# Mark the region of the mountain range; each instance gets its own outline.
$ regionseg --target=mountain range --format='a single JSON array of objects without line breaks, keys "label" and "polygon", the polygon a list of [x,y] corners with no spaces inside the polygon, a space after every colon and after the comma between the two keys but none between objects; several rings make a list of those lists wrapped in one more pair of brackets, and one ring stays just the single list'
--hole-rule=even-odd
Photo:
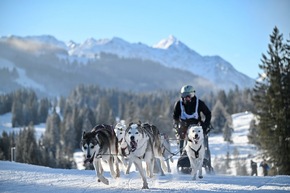
[{"label": "mountain range", "polygon": [[42,36],[28,36],[24,37],[14,36],[4,36],[0,38],[0,92],[4,93],[12,91],[18,88],[29,87],[33,89],[39,94],[51,96],[67,95],[75,87],[80,84],[95,84],[105,88],[116,88],[122,90],[138,92],[143,92],[163,90],[179,90],[183,84],[192,84],[199,93],[208,93],[212,91],[235,89],[253,88],[255,80],[238,71],[228,62],[219,56],[202,56],[195,51],[191,49],[172,35],[151,47],[141,43],[130,43],[120,38],[104,39],[95,40],[94,38],[90,38],[82,43],[75,43],[74,41],[66,42],[61,41],[50,35],[44,35]]}]

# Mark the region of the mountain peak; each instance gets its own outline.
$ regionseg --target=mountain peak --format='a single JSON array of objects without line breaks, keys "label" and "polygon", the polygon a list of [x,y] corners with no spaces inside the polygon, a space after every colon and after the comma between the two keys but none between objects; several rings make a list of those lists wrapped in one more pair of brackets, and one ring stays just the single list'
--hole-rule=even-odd
[{"label": "mountain peak", "polygon": [[153,46],[154,48],[167,49],[173,45],[178,45],[180,42],[177,38],[172,35],[169,35],[169,37],[165,39],[163,39],[157,43],[157,44]]},{"label": "mountain peak", "polygon": [[70,41],[66,43],[67,47],[71,49],[73,49],[77,47],[79,45],[77,43],[72,40],[70,40]]}]

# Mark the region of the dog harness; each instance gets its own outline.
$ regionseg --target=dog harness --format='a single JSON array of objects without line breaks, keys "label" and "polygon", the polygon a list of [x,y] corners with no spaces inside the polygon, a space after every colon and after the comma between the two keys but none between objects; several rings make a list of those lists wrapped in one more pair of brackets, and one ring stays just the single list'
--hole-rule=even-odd
[{"label": "dog harness", "polygon": [[199,158],[199,152],[201,148],[202,145],[200,145],[199,149],[196,151],[192,148],[189,146],[191,150],[195,153],[195,158]]},{"label": "dog harness", "polygon": [[185,120],[187,119],[191,119],[193,118],[198,120],[198,99],[196,96],[196,105],[195,112],[191,115],[190,115],[186,113],[183,105],[182,104],[182,99],[180,99],[181,116],[181,119]]}]

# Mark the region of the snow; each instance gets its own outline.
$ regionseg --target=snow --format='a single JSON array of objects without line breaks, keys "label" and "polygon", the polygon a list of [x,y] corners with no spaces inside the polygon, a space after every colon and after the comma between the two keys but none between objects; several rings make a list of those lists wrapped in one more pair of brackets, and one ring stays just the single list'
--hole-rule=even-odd
[{"label": "snow", "polygon": [[166,49],[170,47],[170,46],[174,44],[178,44],[178,40],[172,35],[171,35],[166,39],[164,39],[160,41],[160,42],[155,45],[151,46],[154,48]]},{"label": "snow", "polygon": [[[217,174],[213,175],[204,174],[204,178],[193,181],[191,175],[177,173],[176,168],[177,156],[175,156],[174,161],[171,165],[172,173],[166,173],[165,177],[157,174],[152,178],[148,178],[149,190],[142,190],[142,181],[138,172],[132,167],[130,174],[126,175],[122,169],[120,178],[114,179],[112,178],[106,165],[104,166],[105,173],[105,177],[109,179],[110,184],[108,185],[96,181],[96,175],[94,170],[60,169],[55,169],[46,167],[14,162],[4,161],[0,161],[0,192],[11,193],[21,192],[25,193],[36,192],[52,192],[65,193],[72,192],[76,193],[105,192],[120,192],[131,191],[143,192],[147,191],[154,192],[200,192],[204,193],[215,192],[261,192],[265,193],[276,192],[282,193],[290,192],[290,176],[235,176],[234,174],[226,175]],[[233,144],[228,144],[223,141],[221,135],[210,135],[209,142],[212,156],[212,160],[221,156],[225,156],[228,151],[231,155],[235,148],[239,150],[240,156],[248,161],[252,159],[256,161],[260,159],[258,150],[253,146],[249,144],[246,136],[248,132],[249,124],[253,117],[253,113],[245,112],[232,115],[234,129],[233,138]],[[6,114],[0,117],[0,128],[9,129],[8,119],[10,115]],[[75,153],[76,160],[82,159],[82,153]],[[176,152],[176,144],[172,143],[172,152]],[[78,162],[80,166],[83,164]]]},{"label": "snow", "polygon": [[251,159],[253,159],[257,153],[257,148],[252,144],[248,144],[248,140],[247,136],[250,122],[254,117],[252,113],[244,112],[246,113],[242,113],[234,114],[232,115],[234,131],[232,135],[232,139],[234,143],[232,144],[225,142],[222,140],[220,135],[214,136],[210,136],[209,139],[209,143],[212,156],[214,158],[217,156],[223,155],[225,156],[227,151],[232,155],[234,152],[236,147],[238,149],[240,158],[241,157],[246,158],[250,156]]},{"label": "snow", "polygon": [[19,77],[15,80],[18,84],[23,86],[25,87],[37,89],[41,91],[45,91],[44,87],[28,77],[25,70],[21,68],[16,66],[15,64],[8,60],[1,58],[0,59],[0,69],[7,69],[11,72],[14,68],[17,72]]},{"label": "snow", "polygon": [[[11,121],[12,119],[12,113],[7,113],[5,114],[0,116],[0,135],[2,135],[2,132],[6,131],[7,132],[13,132],[17,133],[22,129],[25,127],[14,127],[13,129]],[[35,136],[37,140],[40,139],[41,135],[44,134],[46,126],[45,123],[40,123],[42,124],[34,125],[35,133],[36,131],[36,136]]]},{"label": "snow", "polygon": [[[69,170],[63,169],[53,169],[45,167],[6,161],[0,161],[0,182],[1,192],[11,193],[16,192],[28,193],[35,192],[50,192],[67,193],[72,192],[76,193],[103,192],[144,191],[149,191],[147,190],[141,190],[142,181],[137,171],[133,171],[128,175],[121,174],[121,177],[117,179],[112,179],[107,171],[105,171],[105,176],[109,179],[110,183],[109,186],[96,181],[96,176],[94,170],[77,170],[73,169]],[[166,174],[166,176],[161,176],[157,175],[153,178],[148,180],[150,192],[220,192],[261,192],[265,193],[270,192],[274,192],[285,193],[290,191],[290,176],[274,176],[265,177],[213,175],[206,175],[202,180],[192,181],[190,175],[173,173],[171,174]]]}]

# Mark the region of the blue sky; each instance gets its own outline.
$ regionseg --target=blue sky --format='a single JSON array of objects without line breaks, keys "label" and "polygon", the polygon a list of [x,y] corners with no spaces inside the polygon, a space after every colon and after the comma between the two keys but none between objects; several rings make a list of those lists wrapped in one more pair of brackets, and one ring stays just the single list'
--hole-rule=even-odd
[{"label": "blue sky", "polygon": [[203,56],[208,55],[218,55],[228,61],[239,71],[255,79],[260,71],[259,66],[262,53],[266,54],[269,37],[275,25],[284,35],[284,40],[290,39],[290,0],[0,0],[0,36],[15,35],[23,36],[34,35],[53,35],[58,39],[64,41],[72,40],[80,44],[87,39],[92,37],[96,39],[119,37],[131,43],[141,42],[149,46],[156,44],[162,39],[172,35]]}]

